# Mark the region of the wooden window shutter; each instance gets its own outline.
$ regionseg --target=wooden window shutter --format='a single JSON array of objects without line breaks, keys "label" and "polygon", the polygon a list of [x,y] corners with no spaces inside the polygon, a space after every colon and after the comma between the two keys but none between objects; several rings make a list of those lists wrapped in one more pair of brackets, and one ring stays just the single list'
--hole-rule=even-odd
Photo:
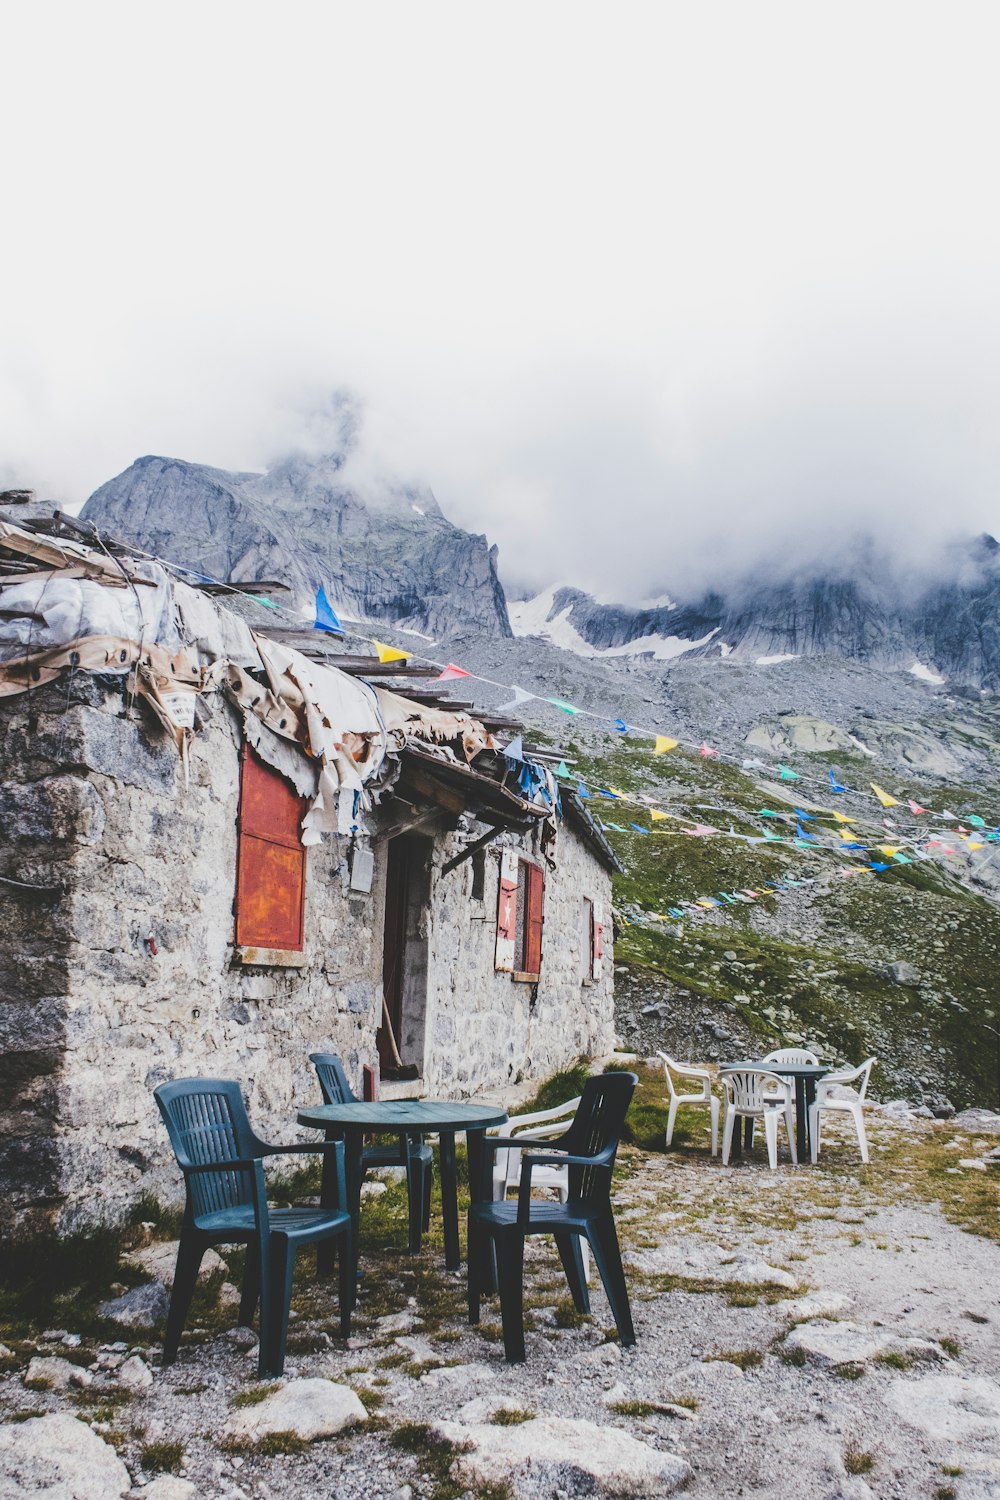
[{"label": "wooden window shutter", "polygon": [[515,965],[515,940],[517,924],[518,859],[515,851],[504,848],[501,853],[495,960],[495,970],[505,972],[513,972]]},{"label": "wooden window shutter", "polygon": [[526,908],[524,926],[524,940],[523,969],[525,973],[540,974],[542,941],[544,873],[541,867],[526,863]]},{"label": "wooden window shutter", "polygon": [[279,773],[263,763],[245,743],[242,752],[238,837],[236,911],[236,942],[239,946],[302,951],[304,944],[304,904],[306,851],[301,842],[302,801]]},{"label": "wooden window shutter", "polygon": [[591,941],[591,948],[592,962],[591,977],[596,980],[601,978],[603,950],[603,905],[595,899],[591,905],[592,936]]}]

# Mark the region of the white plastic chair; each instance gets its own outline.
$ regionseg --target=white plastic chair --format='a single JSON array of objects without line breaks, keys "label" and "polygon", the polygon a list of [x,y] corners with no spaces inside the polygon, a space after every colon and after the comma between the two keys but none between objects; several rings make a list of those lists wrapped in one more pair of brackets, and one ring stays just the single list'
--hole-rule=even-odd
[{"label": "white plastic chair", "polygon": [[777,1166],[777,1141],[779,1117],[783,1117],[793,1166],[797,1164],[792,1084],[764,1068],[720,1072],[720,1077],[726,1092],[723,1132],[722,1163],[728,1165],[734,1128],[738,1120],[749,1117],[762,1117],[764,1125],[769,1165],[773,1171]]},{"label": "white plastic chair", "polygon": [[[524,1142],[550,1138],[560,1133],[552,1129],[552,1123],[560,1121],[567,1127],[573,1118],[580,1103],[579,1096],[563,1104],[546,1110],[515,1116],[491,1133],[506,1139],[516,1137]],[[503,1200],[510,1189],[519,1187],[521,1174],[521,1151],[512,1147],[508,1150],[498,1149],[494,1151],[493,1182],[493,1200]],[[562,1203],[568,1198],[568,1167],[533,1167],[531,1187],[550,1188],[556,1190]]]},{"label": "white plastic chair", "polygon": [[[869,1152],[863,1117],[863,1105],[871,1071],[878,1059],[871,1057],[854,1069],[826,1075],[817,1085],[816,1100],[809,1106],[809,1125],[812,1163],[817,1163],[820,1140],[820,1111],[826,1110],[852,1114],[856,1128],[862,1162],[868,1164]],[[830,1095],[834,1088],[845,1089],[845,1094],[839,1097]]]},{"label": "white plastic chair", "polygon": [[818,1066],[818,1056],[810,1050],[803,1048],[781,1048],[771,1052],[762,1059],[762,1064],[775,1063],[786,1063],[790,1065]]},{"label": "white plastic chair", "polygon": [[[719,1100],[713,1095],[711,1074],[706,1070],[679,1064],[661,1050],[656,1055],[662,1060],[670,1098],[665,1144],[668,1148],[671,1144],[679,1105],[706,1105],[710,1108],[711,1128],[711,1153],[713,1157],[718,1154]],[[698,1092],[681,1094],[675,1086],[674,1074],[678,1080],[696,1082],[699,1086]]]},{"label": "white plastic chair", "polygon": [[[568,1127],[581,1101],[581,1095],[563,1104],[549,1109],[512,1117],[495,1131],[488,1132],[503,1138],[516,1138],[523,1142],[543,1140],[553,1137],[553,1123],[561,1122]],[[509,1150],[495,1149],[492,1186],[494,1200],[504,1200],[511,1188],[520,1188],[522,1151],[512,1146]],[[568,1167],[535,1166],[531,1174],[531,1188],[547,1188],[555,1190],[563,1204],[568,1200]],[[585,1238],[581,1240],[585,1281],[590,1281],[590,1265],[589,1248]]]}]

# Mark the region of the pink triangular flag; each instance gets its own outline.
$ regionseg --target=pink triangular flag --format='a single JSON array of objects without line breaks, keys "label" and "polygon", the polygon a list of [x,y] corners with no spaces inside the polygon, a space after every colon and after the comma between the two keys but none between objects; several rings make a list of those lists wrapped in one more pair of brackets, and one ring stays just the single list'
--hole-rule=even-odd
[{"label": "pink triangular flag", "polygon": [[928,810],[912,800],[908,800],[908,805],[911,811],[915,815],[919,815],[927,812]]},{"label": "pink triangular flag", "polygon": [[469,677],[470,673],[454,664],[449,662],[441,672],[436,680],[445,680]]},{"label": "pink triangular flag", "polygon": [[699,753],[702,758],[718,757],[720,753],[719,751],[708,746],[707,743],[702,743]]}]

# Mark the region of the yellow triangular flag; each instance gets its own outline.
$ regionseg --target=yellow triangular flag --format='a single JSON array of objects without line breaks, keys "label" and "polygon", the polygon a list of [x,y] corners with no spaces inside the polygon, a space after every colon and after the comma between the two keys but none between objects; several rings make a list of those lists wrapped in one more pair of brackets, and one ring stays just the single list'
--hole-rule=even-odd
[{"label": "yellow triangular flag", "polygon": [[854,822],[855,820],[837,811],[833,811],[832,815],[837,822],[845,824]]},{"label": "yellow triangular flag", "polygon": [[977,841],[969,841],[966,846],[969,851],[980,849],[986,846],[982,843]]},{"label": "yellow triangular flag", "polygon": [[678,746],[679,740],[660,735],[655,736],[654,755],[660,755],[669,752]]},{"label": "yellow triangular flag", "polygon": [[627,794],[621,790],[611,787],[609,789],[616,798],[626,799]]},{"label": "yellow triangular flag", "polygon": [[411,658],[412,653],[403,651],[374,639],[372,643],[376,649],[379,661],[385,663],[396,661],[405,661]]},{"label": "yellow triangular flag", "polygon": [[840,836],[843,841],[853,841],[853,832],[847,829],[840,829]]},{"label": "yellow triangular flag", "polygon": [[888,856],[894,855],[900,851],[900,846],[879,846],[882,853]]},{"label": "yellow triangular flag", "polygon": [[650,814],[651,820],[656,821],[663,820],[668,818],[668,814],[656,809],[651,809]]},{"label": "yellow triangular flag", "polygon": [[899,805],[898,800],[889,794],[875,783],[870,783],[872,789],[882,806],[886,808]]}]

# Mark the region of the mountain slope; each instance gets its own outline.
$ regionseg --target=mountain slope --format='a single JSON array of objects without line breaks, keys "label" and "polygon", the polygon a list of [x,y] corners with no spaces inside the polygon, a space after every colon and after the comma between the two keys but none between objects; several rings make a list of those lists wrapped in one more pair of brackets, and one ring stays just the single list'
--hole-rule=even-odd
[{"label": "mountain slope", "polygon": [[434,635],[465,623],[485,635],[511,635],[503,590],[498,579],[496,547],[448,522],[430,491],[386,486],[363,498],[343,480],[344,454],[317,458],[291,457],[262,474],[230,472],[164,457],[142,457],[91,495],[82,512],[84,518],[180,565],[222,580],[276,579],[289,583],[303,607],[310,605],[321,583],[336,608],[348,617],[386,621]]},{"label": "mountain slope", "polygon": [[510,607],[516,633],[537,634],[580,654],[649,655],[660,661],[683,656],[729,657],[764,665],[795,657],[838,656],[878,666],[911,671],[931,682],[945,679],[977,689],[1000,690],[1000,549],[992,537],[985,537],[941,555],[937,570],[918,579],[908,576],[895,560],[858,543],[850,567],[842,561],[825,572],[820,563],[799,578],[783,581],[773,575],[753,574],[687,602],[670,600],[645,607],[600,603],[582,590],[562,586]]}]

